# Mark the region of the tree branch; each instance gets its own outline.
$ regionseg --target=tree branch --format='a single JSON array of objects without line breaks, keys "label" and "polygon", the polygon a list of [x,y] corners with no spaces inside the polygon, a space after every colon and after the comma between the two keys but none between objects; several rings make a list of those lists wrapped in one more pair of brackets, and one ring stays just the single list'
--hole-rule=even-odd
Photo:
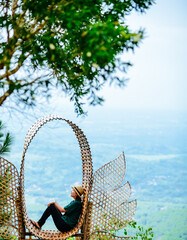
[{"label": "tree branch", "polygon": [[[5,101],[16,89],[14,87],[11,91],[10,88],[1,96],[0,97],[0,106],[2,106]],[[47,77],[48,75],[49,74],[42,76],[37,78],[30,82],[28,82],[24,84],[20,85],[22,84],[20,84],[18,89],[16,90],[21,89],[27,86],[32,85],[38,81],[40,79],[44,77]],[[10,81],[11,80],[7,81],[10,82]]]},{"label": "tree branch", "polygon": [[12,3],[12,15],[13,17],[15,15],[16,7],[19,5],[17,4],[18,0],[13,0]]},{"label": "tree branch", "polygon": [[17,47],[21,45],[21,43],[25,41],[25,39],[29,39],[31,35],[33,36],[45,26],[46,22],[44,20],[35,30],[31,31],[30,36],[24,39],[22,39],[14,45],[16,46],[14,47]]},{"label": "tree branch", "polygon": [[[9,27],[8,23],[6,27],[7,35],[7,42],[9,43],[10,38],[9,33],[8,25]],[[6,14],[5,12],[6,19],[7,19],[9,7],[9,1],[7,1],[6,6]]]},{"label": "tree branch", "polygon": [[32,85],[38,81],[40,79],[44,77],[47,77],[48,75],[48,74],[37,78],[30,82],[24,84],[19,87],[22,88],[26,86]]},{"label": "tree branch", "polygon": [[11,93],[10,90],[7,90],[0,98],[0,106],[2,106],[2,105],[7,98],[14,92],[12,91]]},{"label": "tree branch", "polygon": [[43,20],[39,26],[33,31],[31,31],[31,35],[34,35],[45,26],[46,22]]},{"label": "tree branch", "polygon": [[4,74],[0,76],[0,80],[6,77],[8,77],[14,74],[20,69],[23,64],[23,62],[32,54],[30,53],[28,54],[24,57],[22,61],[19,61],[18,59],[18,64],[15,68],[10,71],[9,71]]},{"label": "tree branch", "polygon": [[[8,42],[7,46],[4,50],[2,54],[4,54],[7,50],[9,54],[9,59],[11,59],[16,50],[16,48],[20,46],[23,42],[29,39],[30,39],[30,37],[35,35],[38,32],[45,26],[46,22],[43,20],[39,26],[35,29],[31,30],[30,35],[29,35],[17,42],[18,38],[16,35],[17,35],[16,30],[15,28],[14,30],[14,34],[10,39],[9,37],[9,33],[7,28],[7,35],[8,41],[6,42]],[[9,42],[10,44],[12,40],[13,42],[15,38],[16,42],[16,44],[15,44],[10,47]],[[19,19],[20,19],[19,21],[21,22],[21,17],[23,17],[25,13],[25,12],[21,15],[20,15]],[[0,77],[1,80],[3,78],[1,77]],[[36,23],[32,24],[35,25],[35,24]]]}]

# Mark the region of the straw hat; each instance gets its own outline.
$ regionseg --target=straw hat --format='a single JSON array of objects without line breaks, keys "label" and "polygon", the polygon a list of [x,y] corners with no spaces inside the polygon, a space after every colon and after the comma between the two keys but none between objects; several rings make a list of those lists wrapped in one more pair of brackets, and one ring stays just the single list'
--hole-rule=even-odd
[{"label": "straw hat", "polygon": [[78,186],[72,186],[72,189],[76,192],[79,197],[81,197],[82,193],[83,195],[84,190],[81,185],[76,185]]}]

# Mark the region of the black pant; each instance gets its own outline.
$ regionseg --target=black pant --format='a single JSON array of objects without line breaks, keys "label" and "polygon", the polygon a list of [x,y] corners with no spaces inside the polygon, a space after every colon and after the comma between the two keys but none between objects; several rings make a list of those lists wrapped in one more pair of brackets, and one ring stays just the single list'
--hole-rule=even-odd
[{"label": "black pant", "polygon": [[62,219],[62,215],[60,211],[56,208],[54,204],[51,204],[45,211],[42,216],[38,222],[39,226],[42,227],[49,216],[51,215],[55,224],[55,225],[59,231],[64,232],[66,232],[72,229],[72,227],[71,227]]}]

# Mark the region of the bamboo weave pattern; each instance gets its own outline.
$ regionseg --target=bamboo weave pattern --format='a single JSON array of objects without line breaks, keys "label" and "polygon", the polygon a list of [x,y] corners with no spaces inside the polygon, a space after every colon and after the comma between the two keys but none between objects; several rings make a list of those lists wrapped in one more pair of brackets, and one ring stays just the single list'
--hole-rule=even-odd
[{"label": "bamboo weave pattern", "polygon": [[[86,212],[88,200],[88,196],[90,184],[92,177],[93,168],[90,148],[87,140],[82,130],[77,126],[70,121],[58,116],[54,115],[50,115],[38,120],[28,131],[25,138],[24,149],[23,153],[21,166],[20,171],[21,195],[22,201],[22,208],[25,224],[28,230],[35,236],[41,239],[59,240],[66,239],[71,236],[77,233],[80,228],[81,228]],[[25,156],[28,148],[33,138],[41,127],[48,122],[53,120],[62,120],[68,123],[75,133],[78,140],[81,152],[82,162],[82,185],[85,190],[84,194],[82,211],[79,222],[75,228],[70,231],[66,233],[62,233],[58,231],[50,230],[41,230],[36,228],[31,222],[27,213],[25,200],[24,187],[24,168]]]},{"label": "bamboo weave pattern", "polygon": [[[93,203],[91,218],[91,230],[90,228],[91,235],[91,239],[97,239],[99,231],[102,238],[106,236],[103,232],[108,232],[111,230],[118,230],[123,227],[127,225],[129,221],[131,221],[134,215],[136,210],[137,204],[136,200],[129,201],[131,193],[131,187],[129,183],[121,184],[124,178],[126,167],[125,156],[123,152],[119,157],[103,166],[96,171],[93,177],[93,181],[89,198],[89,201]],[[117,239],[119,238],[110,236],[108,239]],[[107,235],[109,236],[109,232]]]},{"label": "bamboo weave pattern", "polygon": [[19,177],[18,172],[15,166],[4,158],[0,157],[0,239],[5,239],[9,240],[14,238],[14,237],[18,238],[19,234],[18,218],[18,214],[16,204],[16,200],[18,199],[18,195]]}]

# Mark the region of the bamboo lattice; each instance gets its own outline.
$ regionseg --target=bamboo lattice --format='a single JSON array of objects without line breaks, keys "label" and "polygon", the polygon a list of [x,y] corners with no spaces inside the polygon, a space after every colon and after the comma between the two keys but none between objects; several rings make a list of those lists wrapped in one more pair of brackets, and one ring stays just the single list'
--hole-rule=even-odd
[{"label": "bamboo lattice", "polygon": [[18,211],[17,207],[16,202],[18,198],[19,176],[18,172],[15,166],[4,158],[0,157],[0,239],[10,240],[11,239],[18,238],[19,236]]},{"label": "bamboo lattice", "polygon": [[[49,240],[61,240],[66,239],[71,236],[77,233],[81,227],[83,223],[86,212],[88,200],[88,196],[90,184],[92,177],[93,168],[90,148],[87,140],[82,130],[77,126],[70,121],[58,116],[54,115],[50,115],[41,119],[40,119],[29,129],[25,138],[24,149],[23,153],[21,166],[20,171],[21,195],[22,201],[22,208],[25,224],[30,233],[37,237],[41,239]],[[75,228],[65,233],[62,233],[56,230],[47,230],[37,229],[31,222],[27,213],[25,200],[24,187],[24,168],[25,156],[28,148],[33,138],[41,127],[48,122],[54,120],[62,120],[68,123],[74,132],[78,140],[81,152],[82,162],[82,185],[84,189],[84,195],[82,207],[82,212],[78,223]]]},{"label": "bamboo lattice", "polygon": [[135,200],[129,201],[131,193],[131,187],[129,182],[122,184],[125,174],[126,166],[124,152],[119,157],[103,166],[96,171],[93,177],[93,181],[89,198],[89,201],[93,203],[91,216],[91,227],[90,229],[91,239],[97,239],[97,236],[104,237],[109,236],[111,237],[106,239],[118,239],[118,237],[113,237],[110,234],[110,230],[118,230],[126,226],[132,219],[135,213],[137,205],[137,201]]}]

